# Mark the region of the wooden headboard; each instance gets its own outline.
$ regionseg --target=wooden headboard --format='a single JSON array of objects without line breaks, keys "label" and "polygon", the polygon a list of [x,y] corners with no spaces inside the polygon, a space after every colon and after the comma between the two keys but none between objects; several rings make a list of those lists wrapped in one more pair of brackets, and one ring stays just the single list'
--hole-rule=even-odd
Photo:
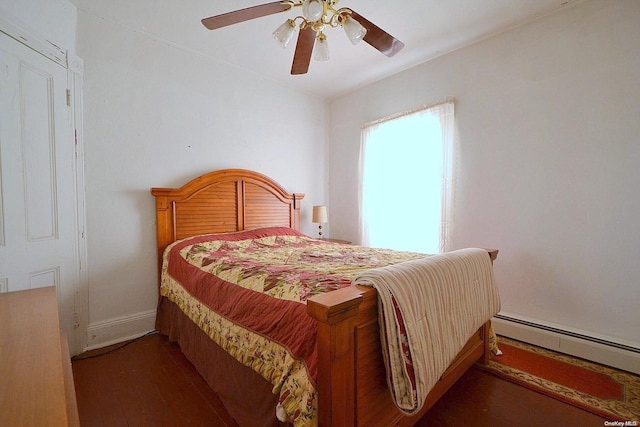
[{"label": "wooden headboard", "polygon": [[202,234],[232,232],[274,226],[283,226],[299,230],[300,201],[305,197],[303,193],[289,193],[275,181],[260,173],[242,169],[226,169],[208,173],[192,180],[179,188],[152,188],[151,193],[156,199],[156,219],[159,266],[161,266],[163,252],[168,245],[177,240]]}]

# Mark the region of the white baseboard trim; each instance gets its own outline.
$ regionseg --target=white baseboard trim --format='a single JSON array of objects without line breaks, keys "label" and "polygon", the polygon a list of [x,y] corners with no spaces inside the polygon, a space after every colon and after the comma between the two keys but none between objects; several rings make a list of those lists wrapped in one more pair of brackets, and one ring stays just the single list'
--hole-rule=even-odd
[{"label": "white baseboard trim", "polygon": [[637,374],[640,374],[640,346],[607,337],[595,336],[584,331],[567,330],[557,325],[553,325],[511,314],[502,312],[491,320],[496,334],[581,358]]},{"label": "white baseboard trim", "polygon": [[87,346],[84,351],[92,350],[115,344],[139,337],[155,329],[156,309],[138,313],[130,315],[90,324],[87,329]]}]

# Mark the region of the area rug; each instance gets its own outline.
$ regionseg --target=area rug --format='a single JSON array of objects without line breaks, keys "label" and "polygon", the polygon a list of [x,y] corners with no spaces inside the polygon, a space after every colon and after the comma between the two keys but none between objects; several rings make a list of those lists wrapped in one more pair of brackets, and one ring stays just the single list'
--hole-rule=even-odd
[{"label": "area rug", "polygon": [[486,365],[479,365],[479,367],[505,379],[594,413],[608,420],[613,420],[633,425],[640,426],[640,376],[530,345],[503,337],[498,337],[499,347],[503,354],[495,357]]}]

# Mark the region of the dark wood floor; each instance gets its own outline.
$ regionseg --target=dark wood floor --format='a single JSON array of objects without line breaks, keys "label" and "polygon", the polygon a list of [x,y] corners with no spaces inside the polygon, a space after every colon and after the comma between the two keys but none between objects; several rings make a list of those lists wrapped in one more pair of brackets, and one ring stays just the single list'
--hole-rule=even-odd
[{"label": "dark wood floor", "polygon": [[[182,354],[178,346],[158,333],[135,341],[122,348],[97,357],[76,359],[72,362],[81,425],[85,427],[102,426],[108,427],[129,426],[204,426],[237,427],[236,423],[229,416],[218,398]],[[561,426],[603,426],[605,420],[587,412],[498,378],[481,370],[472,367],[417,425],[421,427],[466,426],[518,427]],[[105,351],[97,350],[79,357],[94,356]]]}]

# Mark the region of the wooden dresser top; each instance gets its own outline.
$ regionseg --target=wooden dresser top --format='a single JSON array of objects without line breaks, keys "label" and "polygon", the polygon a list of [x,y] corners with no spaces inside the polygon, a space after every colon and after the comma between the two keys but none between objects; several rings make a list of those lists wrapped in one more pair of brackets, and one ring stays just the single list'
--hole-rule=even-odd
[{"label": "wooden dresser top", "polygon": [[41,288],[0,294],[0,425],[41,426],[64,426],[77,424],[77,407],[74,415],[67,405],[75,406],[75,402],[68,402],[68,388],[74,384],[66,384],[70,371],[65,372],[65,367],[70,365],[67,348],[61,340],[61,334],[59,325],[56,290],[54,287]]}]

